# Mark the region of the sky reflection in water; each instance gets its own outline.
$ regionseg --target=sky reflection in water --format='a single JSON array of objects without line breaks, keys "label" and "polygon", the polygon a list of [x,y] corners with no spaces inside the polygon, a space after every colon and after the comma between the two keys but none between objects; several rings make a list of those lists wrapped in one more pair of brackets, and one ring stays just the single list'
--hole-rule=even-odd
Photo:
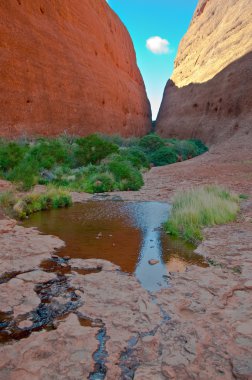
[{"label": "sky reflection in water", "polygon": [[[166,275],[171,271],[180,271],[185,269],[187,264],[193,264],[205,266],[203,258],[193,252],[193,248],[179,240],[173,239],[162,230],[162,225],[168,218],[170,207],[167,203],[157,202],[90,201],[82,204],[77,204],[67,209],[53,210],[32,215],[30,219],[24,222],[25,227],[36,226],[44,233],[58,236],[66,242],[66,247],[59,252],[60,255],[83,259],[96,258],[108,260],[120,266],[123,271],[135,274],[140,283],[148,290],[153,291],[169,286]],[[148,264],[151,259],[160,261],[154,265]]]}]

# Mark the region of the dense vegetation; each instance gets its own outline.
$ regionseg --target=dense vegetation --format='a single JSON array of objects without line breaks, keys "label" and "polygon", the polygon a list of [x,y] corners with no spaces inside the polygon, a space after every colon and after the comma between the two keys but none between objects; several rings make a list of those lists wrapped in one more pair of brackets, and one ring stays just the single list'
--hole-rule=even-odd
[{"label": "dense vegetation", "polygon": [[48,184],[73,190],[93,193],[117,190],[138,190],[143,184],[142,173],[153,165],[160,166],[191,158],[200,154],[207,150],[206,146],[199,140],[190,140],[162,139],[153,133],[140,139],[136,138],[126,139],[116,136],[94,135],[79,138],[67,136],[62,136],[56,139],[50,139],[42,138],[31,141],[24,140],[16,141],[0,140],[0,177],[16,183],[19,189],[26,190],[37,184]]},{"label": "dense vegetation", "polygon": [[236,195],[221,187],[213,185],[205,186],[191,189],[187,191],[179,192],[174,198],[170,217],[165,226],[167,232],[175,236],[181,237],[188,241],[196,244],[203,239],[202,230],[204,227],[227,223],[235,220],[239,209],[239,197]]},{"label": "dense vegetation", "polygon": [[32,193],[19,197],[12,192],[5,192],[0,194],[0,206],[4,209],[6,213],[13,217],[20,219],[24,219],[31,214],[39,211],[60,208],[67,207],[71,205],[72,201],[71,197],[68,192],[57,189],[50,189],[43,193]]}]

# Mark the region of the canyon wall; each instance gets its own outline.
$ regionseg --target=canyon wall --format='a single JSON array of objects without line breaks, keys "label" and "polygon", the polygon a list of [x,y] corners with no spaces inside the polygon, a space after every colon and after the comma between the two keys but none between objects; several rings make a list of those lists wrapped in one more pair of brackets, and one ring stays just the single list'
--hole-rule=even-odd
[{"label": "canyon wall", "polygon": [[151,112],[142,77],[136,63],[135,51],[129,34],[117,15],[112,11],[105,0],[0,0],[0,7],[0,73],[1,77],[0,86],[0,136],[47,135],[56,135],[64,132],[83,135],[95,132],[116,133],[126,136],[135,135],[143,135],[151,129]]},{"label": "canyon wall", "polygon": [[156,122],[158,133],[163,136],[185,138],[199,138],[211,145],[225,140],[235,135],[246,136],[252,141],[252,14],[252,7],[251,0],[200,0],[195,12],[188,31],[180,43],[173,74],[166,86],[163,99]]}]

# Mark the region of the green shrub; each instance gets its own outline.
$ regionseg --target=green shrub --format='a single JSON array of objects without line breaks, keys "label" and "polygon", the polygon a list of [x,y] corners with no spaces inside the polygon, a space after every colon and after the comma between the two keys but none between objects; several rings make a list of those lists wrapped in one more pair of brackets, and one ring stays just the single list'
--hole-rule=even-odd
[{"label": "green shrub", "polygon": [[32,162],[36,162],[40,169],[50,169],[57,164],[69,164],[70,160],[70,151],[67,145],[62,143],[58,138],[58,140],[54,139],[47,140],[43,139],[38,141],[30,150],[27,157],[26,157],[28,161]]},{"label": "green shrub", "polygon": [[104,141],[114,144],[120,147],[124,145],[124,138],[119,135],[107,135],[99,133],[98,136],[100,138]]},{"label": "green shrub", "polygon": [[176,142],[181,141],[175,138],[166,138],[168,139],[164,139],[166,147],[167,146],[174,146]]},{"label": "green shrub", "polygon": [[76,140],[77,146],[74,154],[75,158],[76,166],[84,166],[88,164],[96,164],[109,155],[118,152],[119,150],[118,146],[108,141],[103,140],[102,138],[95,134],[84,138],[80,138]]},{"label": "green shrub", "polygon": [[109,162],[107,166],[110,173],[112,173],[115,179],[116,185],[116,187],[117,185],[119,190],[139,190],[143,184],[143,178],[141,173],[135,168],[134,168],[130,162],[122,160],[122,159],[119,155],[118,157],[114,157],[114,159]]},{"label": "green shrub", "polygon": [[177,155],[181,156],[183,160],[185,160],[196,156],[197,154],[197,146],[192,142],[188,140],[183,140],[179,141],[179,140],[175,142],[174,147],[177,154]]},{"label": "green shrub", "polygon": [[87,166],[83,168],[83,172],[84,176],[91,176],[93,174],[101,173],[105,171],[104,166],[102,165],[96,165],[91,164],[87,165]]},{"label": "green shrub", "polygon": [[129,138],[124,138],[122,141],[122,146],[125,147],[137,147],[139,144],[140,139],[137,137],[127,137]]},{"label": "green shrub", "polygon": [[98,174],[105,173],[103,172],[107,170],[101,165],[94,165],[90,164],[86,167],[83,167],[72,169],[67,173],[63,170],[58,170],[53,174],[57,175],[55,180],[52,182],[54,186],[57,186],[65,188],[70,191],[78,191],[95,192],[95,189],[93,187],[93,182],[92,177]]},{"label": "green shrub", "polygon": [[199,155],[204,153],[209,150],[208,149],[208,148],[201,140],[197,139],[191,139],[187,141],[191,142],[196,145],[197,151],[197,155]]},{"label": "green shrub", "polygon": [[88,177],[84,186],[85,190],[86,191],[92,193],[100,193],[113,191],[114,187],[114,179],[112,175],[108,173],[96,173],[98,174],[93,174],[89,177]]},{"label": "green shrub", "polygon": [[7,179],[17,184],[20,190],[28,191],[26,190],[28,190],[33,186],[37,184],[39,179],[39,167],[37,162],[35,161],[23,160],[12,170],[8,173]]},{"label": "green shrub", "polygon": [[131,162],[131,164],[135,167],[139,169],[144,168],[148,168],[150,165],[147,155],[140,149],[137,147],[130,147],[132,148],[123,149],[120,151],[120,155],[124,158],[124,160]]},{"label": "green shrub", "polygon": [[2,172],[6,172],[9,170],[14,168],[23,158],[26,150],[25,146],[18,145],[17,143],[13,142],[6,143],[2,141],[0,144],[0,171]]},{"label": "green shrub", "polygon": [[187,191],[179,192],[174,198],[170,217],[165,226],[167,232],[173,235],[181,237],[193,243],[197,243],[203,239],[202,228],[218,224],[222,224],[233,221],[236,217],[239,210],[239,197],[231,193],[227,190],[221,187],[212,185],[213,186],[206,186],[193,189]]},{"label": "green shrub", "polygon": [[[79,138],[65,134],[57,138],[45,138],[31,141],[27,140],[15,142],[0,140],[0,176],[17,184],[19,189],[28,190],[37,183],[45,185],[51,184],[78,191],[85,191],[86,187],[94,191],[107,191],[111,188],[125,190],[131,189],[136,190],[140,188],[143,183],[142,174],[138,172],[149,167],[151,162],[158,166],[172,163],[178,161],[175,152],[181,153],[185,159],[207,149],[200,140],[180,141],[176,139],[163,139],[153,133],[141,138],[125,138],[118,136],[106,136],[94,134],[84,138]],[[106,173],[103,185],[98,189],[94,186],[95,180],[90,181],[91,176]],[[112,177],[113,187],[110,182]]]},{"label": "green shrub", "polygon": [[153,134],[149,134],[141,138],[139,142],[139,146],[147,153],[152,153],[157,150],[166,145],[163,139],[157,135]]},{"label": "green shrub", "polygon": [[53,170],[48,172],[44,171],[40,172],[40,178],[39,183],[42,184],[48,184],[50,183],[54,185],[61,186],[66,186],[77,179],[78,178],[80,174],[81,168],[77,169],[72,169],[66,166],[56,166]]},{"label": "green shrub", "polygon": [[37,183],[46,184],[50,182],[50,180],[47,180],[40,176],[44,169],[48,170],[57,164],[65,164],[70,163],[69,154],[69,150],[59,141],[54,139],[52,140],[40,140],[28,150],[23,158],[6,176],[7,179],[16,183],[23,190],[28,190]]},{"label": "green shrub", "polygon": [[172,147],[167,147],[165,146],[160,148],[152,154],[150,155],[150,159],[152,163],[156,166],[161,166],[174,163],[177,162],[177,155],[174,148]]},{"label": "green shrub", "polygon": [[119,135],[107,135],[99,134],[100,137],[104,140],[112,143],[115,144],[120,147],[130,147],[137,146],[139,142],[139,138],[137,137],[133,137],[125,138]]}]

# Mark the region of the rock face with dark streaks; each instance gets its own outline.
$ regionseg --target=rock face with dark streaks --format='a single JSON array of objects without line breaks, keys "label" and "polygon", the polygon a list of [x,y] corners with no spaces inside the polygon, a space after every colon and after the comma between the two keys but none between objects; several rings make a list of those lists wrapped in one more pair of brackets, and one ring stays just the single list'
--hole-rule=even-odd
[{"label": "rock face with dark streaks", "polygon": [[157,130],[160,135],[184,138],[197,137],[210,144],[222,141],[236,134],[245,136],[245,140],[249,139],[252,143],[252,25],[251,21],[252,9],[250,0],[200,0],[187,33],[181,42],[175,64],[174,72],[165,89],[163,99],[157,120]]},{"label": "rock face with dark streaks", "polygon": [[83,135],[95,132],[119,133],[125,136],[145,134],[151,127],[151,112],[142,77],[136,63],[135,51],[130,37],[124,25],[104,0],[83,0],[79,1],[63,0],[1,0],[0,9],[0,28],[1,38],[0,71],[1,75],[0,88],[0,136],[16,137],[22,135],[55,135],[65,132]]}]

